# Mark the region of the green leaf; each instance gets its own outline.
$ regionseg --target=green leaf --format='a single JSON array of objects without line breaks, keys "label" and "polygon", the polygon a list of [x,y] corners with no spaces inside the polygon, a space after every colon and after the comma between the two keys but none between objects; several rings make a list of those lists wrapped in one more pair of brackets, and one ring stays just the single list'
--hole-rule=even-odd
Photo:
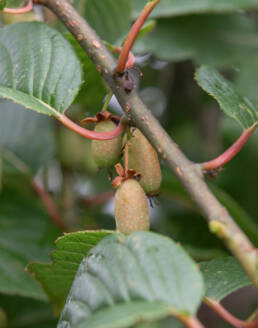
[{"label": "green leaf", "polygon": [[87,0],[86,2],[85,17],[88,22],[96,31],[102,39],[106,41],[111,43],[115,43],[120,37],[122,35],[129,31],[131,20],[131,12],[132,8],[131,1],[125,0],[104,0],[100,1],[92,0]]},{"label": "green leaf", "polygon": [[80,88],[81,82],[81,67],[78,59],[68,41],[57,31],[45,24],[37,22],[12,24],[0,30],[0,56],[1,60],[0,69],[0,96],[7,98],[16,102],[25,107],[44,114],[55,115],[59,112],[63,113],[73,101]]},{"label": "green leaf", "polygon": [[215,69],[211,67],[207,66],[202,66],[197,70],[196,75],[196,79],[198,83],[206,92],[214,97],[218,102],[220,106],[224,113],[237,121],[241,126],[244,130],[254,125],[258,125],[258,109],[247,97],[243,96],[239,93],[231,82],[227,80]]},{"label": "green leaf", "polygon": [[203,284],[202,277],[197,266],[181,247],[168,238],[149,232],[136,232],[127,237],[120,234],[114,234],[105,238],[95,247],[88,254],[83,260],[80,266],[61,316],[58,327],[63,327],[67,324],[74,328],[78,327],[82,328],[87,327],[95,328],[106,327],[127,327],[142,320],[156,320],[169,315],[181,313],[195,315],[203,295]]},{"label": "green leaf", "polygon": [[246,286],[252,285],[248,277],[234,257],[225,257],[223,258],[218,258],[208,262],[204,262],[200,263],[200,267],[204,277],[206,290],[204,295],[218,302],[228,295],[237,290]]},{"label": "green leaf", "polygon": [[189,59],[193,59],[202,64],[207,64],[220,66],[237,64],[252,57],[257,57],[258,51],[256,28],[254,22],[250,19],[246,17],[238,15],[231,15],[195,15],[184,17],[175,17],[171,19],[158,19],[156,28],[148,35],[136,43],[134,50],[139,53],[151,52],[159,59],[167,61],[181,61]]},{"label": "green leaf", "polygon": [[[242,10],[253,9],[258,8],[258,4],[256,0],[199,0],[161,0],[160,2],[154,10],[151,17],[165,17],[183,15],[203,13],[217,13],[232,12]],[[133,15],[135,17],[137,17],[148,0],[133,0],[133,8],[134,6]]]},{"label": "green leaf", "polygon": [[[0,293],[29,297],[41,300],[47,299],[39,286],[30,276],[25,270],[25,267],[29,262],[38,260],[47,261],[49,252],[52,248],[53,241],[57,235],[57,231],[50,222],[48,217],[38,201],[28,188],[28,187],[23,179],[22,184],[4,186],[0,196]],[[50,234],[49,228],[53,231]]]},{"label": "green leaf", "polygon": [[35,113],[31,112],[20,106],[9,101],[0,100],[0,153],[2,153],[4,157],[10,164],[24,173],[32,173],[29,171],[36,171],[50,159],[53,157],[55,149],[55,141],[52,121],[47,117],[41,117]]},{"label": "green leaf", "polygon": [[72,282],[77,271],[80,263],[87,252],[93,247],[102,239],[112,232],[106,231],[82,231],[80,232],[70,233],[56,240],[56,244],[57,250],[51,253],[52,264],[34,263],[29,263],[28,268],[29,272],[38,280],[52,302],[57,313],[60,312],[63,306],[72,284]]}]

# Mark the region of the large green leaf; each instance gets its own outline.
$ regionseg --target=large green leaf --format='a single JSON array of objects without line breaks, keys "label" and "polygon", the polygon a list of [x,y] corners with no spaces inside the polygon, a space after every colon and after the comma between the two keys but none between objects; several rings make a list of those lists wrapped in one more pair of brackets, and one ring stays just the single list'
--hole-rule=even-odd
[{"label": "large green leaf", "polygon": [[45,24],[37,22],[12,24],[0,30],[0,96],[10,99],[28,108],[44,114],[55,115],[59,112],[63,113],[67,109],[74,99],[79,90],[82,80],[80,63],[68,41],[57,31]]},{"label": "large green leaf", "polygon": [[80,232],[70,233],[56,240],[57,250],[51,253],[51,257],[53,262],[52,264],[34,263],[29,264],[28,267],[29,272],[40,282],[43,288],[52,302],[57,313],[60,312],[63,306],[72,284],[72,282],[77,271],[80,263],[87,252],[93,247],[103,238],[112,232],[104,231],[82,231]]},{"label": "large green leaf", "polygon": [[[161,0],[153,12],[151,17],[165,17],[183,15],[203,13],[217,13],[230,12],[242,10],[258,8],[258,4],[256,0],[194,0]],[[134,17],[137,17],[148,0],[133,0],[133,4],[134,8],[133,13]]]},{"label": "large green leaf", "polygon": [[64,327],[68,324],[71,328],[80,327],[100,328],[104,326],[112,328],[117,327],[128,327],[139,321],[150,320],[156,320],[168,315],[181,313],[195,315],[203,294],[203,281],[197,266],[179,245],[166,237],[149,232],[137,232],[127,237],[120,234],[114,234],[105,238],[89,252],[82,262],[74,281],[61,316],[58,327]]},{"label": "large green leaf", "polygon": [[53,242],[57,235],[57,231],[50,222],[48,217],[39,202],[26,186],[26,181],[23,179],[22,183],[6,186],[4,183],[3,190],[0,194],[0,293],[29,297],[45,301],[46,297],[38,285],[25,270],[25,267],[29,262],[38,260],[47,261],[49,252],[52,248]]},{"label": "large green leaf", "polygon": [[27,173],[31,173],[27,171],[36,171],[39,167],[47,162],[54,155],[55,145],[55,141],[52,121],[47,117],[41,117],[35,113],[29,111],[17,104],[7,101],[0,100],[0,153],[2,153],[5,159],[15,167]]},{"label": "large green leaf", "polygon": [[129,30],[131,19],[131,12],[132,6],[131,1],[125,0],[87,0],[86,2],[85,17],[91,26],[93,27],[103,40],[114,43],[123,35]]},{"label": "large green leaf", "polygon": [[216,301],[220,301],[225,297],[235,291],[246,286],[252,285],[248,277],[234,257],[223,257],[225,258],[220,258],[207,262],[203,262],[199,265],[204,276],[206,290],[204,295]]},{"label": "large green leaf", "polygon": [[206,92],[214,97],[218,102],[221,108],[225,114],[231,117],[237,121],[241,126],[244,130],[254,125],[258,125],[258,106],[256,106],[246,97],[241,95],[236,89],[232,83],[227,80],[215,69],[211,67],[207,66],[202,66],[197,70],[196,75],[196,79],[198,83]]},{"label": "large green leaf", "polygon": [[238,63],[248,58],[257,56],[258,52],[256,28],[254,22],[250,19],[246,17],[238,15],[226,15],[195,15],[184,17],[175,17],[171,19],[161,19],[157,20],[157,25],[154,31],[136,43],[135,50],[140,53],[152,52],[157,58],[168,61],[180,61],[188,59],[193,59],[202,64],[221,65],[230,65]]}]

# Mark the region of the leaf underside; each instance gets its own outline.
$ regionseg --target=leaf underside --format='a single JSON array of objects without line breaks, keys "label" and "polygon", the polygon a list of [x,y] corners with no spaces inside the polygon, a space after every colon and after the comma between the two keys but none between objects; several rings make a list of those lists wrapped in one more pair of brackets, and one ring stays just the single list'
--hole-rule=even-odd
[{"label": "leaf underside", "polygon": [[[25,167],[26,172],[22,171],[25,174],[35,172],[50,159],[54,156],[55,146],[55,139],[52,121],[47,117],[41,117],[35,113],[28,111],[19,105],[12,103],[14,102],[0,100],[0,153],[2,153],[5,160],[15,168],[21,171]],[[15,123],[15,129],[14,126],[14,121]],[[20,165],[24,166],[21,168]]]},{"label": "leaf underside", "polygon": [[0,96],[7,98],[22,105],[27,108],[49,115],[56,115],[55,111],[63,113],[71,104],[79,90],[82,80],[81,66],[69,42],[57,31],[43,23],[37,22],[29,22],[23,23],[13,24],[0,29],[0,57],[1,61],[0,70]]},{"label": "leaf underside", "polygon": [[224,113],[232,118],[238,122],[244,130],[258,124],[258,106],[255,106],[248,98],[241,95],[236,89],[232,83],[224,78],[216,69],[209,66],[201,66],[196,73],[196,79],[198,83],[205,91],[216,99]]},{"label": "leaf underside", "polygon": [[58,327],[82,328],[87,327],[95,328],[106,327],[127,327],[142,320],[156,320],[171,314],[184,313],[195,314],[203,295],[203,282],[198,267],[184,251],[181,247],[168,238],[149,232],[137,232],[127,237],[120,234],[114,234],[105,238],[83,259],[76,276],[60,319]]}]

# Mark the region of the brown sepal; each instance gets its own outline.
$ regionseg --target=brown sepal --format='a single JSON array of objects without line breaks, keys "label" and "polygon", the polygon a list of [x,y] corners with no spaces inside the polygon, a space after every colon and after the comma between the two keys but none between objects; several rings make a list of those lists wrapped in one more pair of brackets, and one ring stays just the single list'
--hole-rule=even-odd
[{"label": "brown sepal", "polygon": [[121,183],[129,179],[134,179],[138,181],[140,180],[141,176],[142,175],[135,172],[137,171],[130,169],[129,168],[126,172],[120,163],[119,163],[115,165],[115,168],[117,172],[118,176],[114,179],[112,183],[112,187],[116,189],[117,188],[121,185]]}]

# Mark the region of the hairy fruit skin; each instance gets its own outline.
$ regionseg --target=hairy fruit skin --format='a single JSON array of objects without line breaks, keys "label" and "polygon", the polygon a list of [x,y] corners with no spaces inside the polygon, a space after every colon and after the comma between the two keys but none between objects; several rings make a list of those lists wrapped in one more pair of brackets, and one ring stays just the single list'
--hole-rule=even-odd
[{"label": "hairy fruit skin", "polygon": [[128,168],[134,170],[138,173],[141,174],[141,178],[139,182],[146,194],[150,196],[155,195],[159,190],[162,178],[161,170],[157,153],[150,143],[145,137],[138,129],[134,129],[131,137],[128,143]]},{"label": "hairy fruit skin", "polygon": [[[91,149],[92,156],[94,160],[99,168],[108,168],[114,166],[119,160],[121,155],[122,143],[122,138],[123,137],[119,136],[115,138],[110,140],[92,140]],[[106,132],[114,130],[116,128],[116,124],[110,120],[106,120],[100,122],[96,124],[94,131],[97,132]]]},{"label": "hairy fruit skin", "polygon": [[149,230],[149,215],[148,202],[145,194],[140,184],[136,180],[132,179],[128,179],[121,184],[116,191],[114,203],[115,209],[115,217],[117,230],[124,234],[128,234],[132,233],[136,231],[142,231]]}]

